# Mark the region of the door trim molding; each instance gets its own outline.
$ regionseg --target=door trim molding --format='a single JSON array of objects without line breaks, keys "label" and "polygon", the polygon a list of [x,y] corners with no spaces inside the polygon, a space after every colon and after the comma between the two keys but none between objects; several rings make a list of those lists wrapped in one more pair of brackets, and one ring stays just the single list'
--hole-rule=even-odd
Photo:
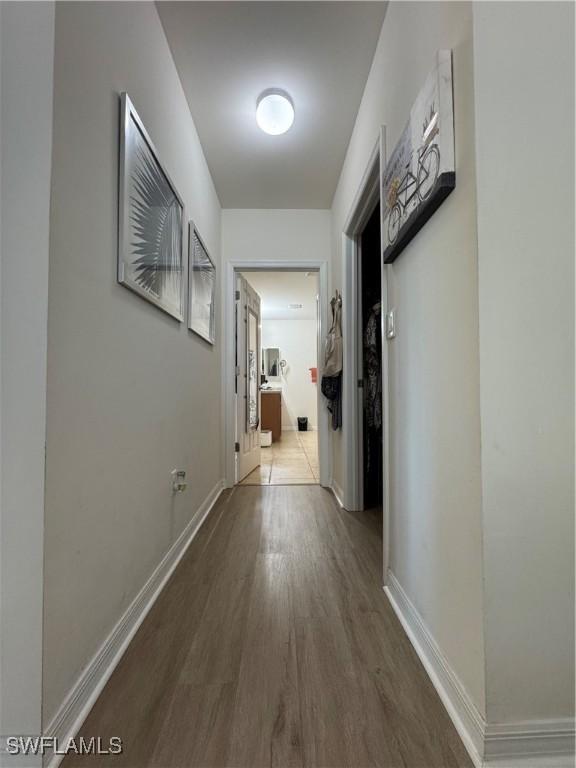
[{"label": "door trim molding", "polygon": [[[0,764],[9,763],[4,736],[40,733],[42,724],[43,626],[47,385],[49,267],[50,245],[50,201],[53,154],[53,107],[55,32],[55,2],[38,3],[2,3],[0,14],[2,57],[2,132],[0,146],[2,157],[2,191],[0,257],[1,285],[0,354],[1,381],[0,394],[0,647]],[[13,764],[36,764],[35,756],[12,758]]]},{"label": "door trim molding", "polygon": [[[324,339],[328,330],[328,291],[329,265],[326,260],[238,260],[232,259],[225,264],[223,300],[223,339],[222,350],[223,390],[222,394],[224,419],[223,437],[224,455],[224,472],[226,487],[233,487],[235,482],[234,463],[234,421],[235,417],[234,398],[234,293],[236,272],[265,271],[317,271],[319,275],[319,340]],[[318,435],[320,474],[319,484],[325,487],[330,486],[331,468],[331,457],[328,413],[323,403],[320,386],[318,386]],[[321,349],[319,344],[319,357]]]}]

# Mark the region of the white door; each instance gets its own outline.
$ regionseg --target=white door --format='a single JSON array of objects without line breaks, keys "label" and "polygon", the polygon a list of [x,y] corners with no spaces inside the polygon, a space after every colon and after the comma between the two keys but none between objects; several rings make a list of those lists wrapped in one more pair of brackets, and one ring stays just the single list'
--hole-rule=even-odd
[{"label": "white door", "polygon": [[238,274],[236,284],[236,472],[236,482],[239,482],[260,465],[260,384],[261,362],[260,327],[260,298],[243,276]]}]

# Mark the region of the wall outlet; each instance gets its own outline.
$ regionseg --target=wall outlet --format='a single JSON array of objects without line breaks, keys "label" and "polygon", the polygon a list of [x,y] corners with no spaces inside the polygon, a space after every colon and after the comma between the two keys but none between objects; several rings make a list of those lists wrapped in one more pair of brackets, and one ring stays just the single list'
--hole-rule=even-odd
[{"label": "wall outlet", "polygon": [[174,493],[180,493],[185,491],[187,487],[187,483],[185,481],[186,476],[186,472],[182,470],[176,470],[176,469],[171,472],[172,480],[172,487]]}]

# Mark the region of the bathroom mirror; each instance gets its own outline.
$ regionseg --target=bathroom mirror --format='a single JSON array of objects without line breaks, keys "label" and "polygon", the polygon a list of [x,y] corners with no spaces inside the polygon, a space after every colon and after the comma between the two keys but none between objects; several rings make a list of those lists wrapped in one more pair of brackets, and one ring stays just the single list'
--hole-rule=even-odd
[{"label": "bathroom mirror", "polygon": [[262,372],[267,379],[280,379],[281,374],[280,361],[280,352],[278,348],[262,348]]}]

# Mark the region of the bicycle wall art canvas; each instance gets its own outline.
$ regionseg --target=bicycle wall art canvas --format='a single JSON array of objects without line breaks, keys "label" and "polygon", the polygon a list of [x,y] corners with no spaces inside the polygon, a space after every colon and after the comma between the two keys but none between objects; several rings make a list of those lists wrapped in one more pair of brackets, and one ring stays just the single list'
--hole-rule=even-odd
[{"label": "bicycle wall art canvas", "polygon": [[412,108],[408,122],[381,175],[382,244],[384,264],[393,262],[408,243],[417,233],[455,186],[453,97],[452,86],[452,55],[450,50],[437,51],[436,66],[429,75]]}]

